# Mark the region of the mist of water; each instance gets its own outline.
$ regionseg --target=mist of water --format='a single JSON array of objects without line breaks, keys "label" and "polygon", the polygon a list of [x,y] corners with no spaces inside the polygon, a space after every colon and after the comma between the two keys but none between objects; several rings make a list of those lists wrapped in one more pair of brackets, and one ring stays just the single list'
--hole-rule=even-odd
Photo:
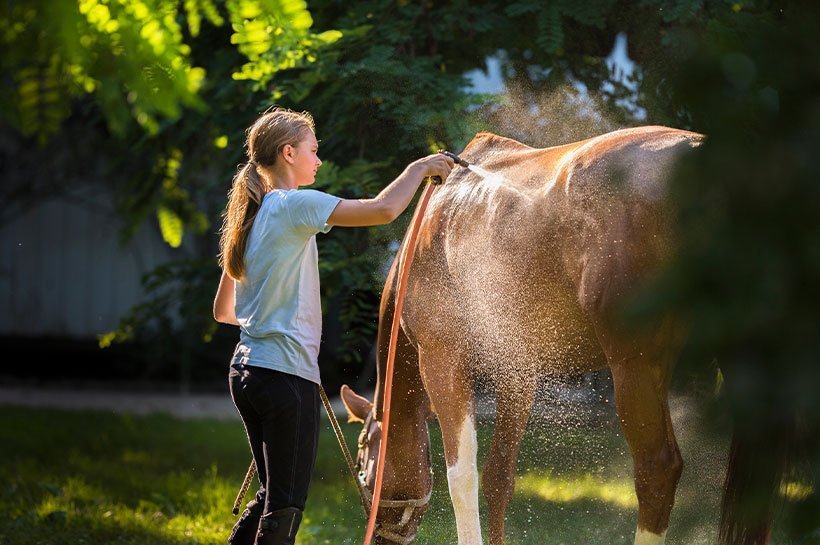
[{"label": "mist of water", "polygon": [[484,183],[488,184],[493,187],[502,185],[509,182],[503,175],[490,172],[479,166],[471,164],[466,168],[482,177]]},{"label": "mist of water", "polygon": [[613,113],[605,96],[570,83],[542,88],[518,80],[508,83],[504,93],[495,100],[484,105],[479,111],[479,122],[483,129],[521,142],[534,147],[546,147],[565,144],[602,134],[625,126],[625,121]]}]

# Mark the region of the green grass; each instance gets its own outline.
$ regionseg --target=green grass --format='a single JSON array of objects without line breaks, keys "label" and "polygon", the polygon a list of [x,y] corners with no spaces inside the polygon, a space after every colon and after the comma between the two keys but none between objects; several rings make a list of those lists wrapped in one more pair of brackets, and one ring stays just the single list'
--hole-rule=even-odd
[{"label": "green grass", "polygon": [[[164,415],[132,416],[90,411],[66,411],[2,407],[0,417],[0,545],[114,544],[167,545],[224,543],[236,518],[230,511],[249,462],[249,453],[241,423],[210,420],[183,421]],[[557,426],[553,422],[530,426],[522,447],[516,493],[508,511],[508,544],[632,544],[637,510],[631,479],[631,457],[617,428],[610,421],[589,425]],[[297,544],[304,545],[362,543],[365,523],[356,493],[328,421],[324,423],[316,472]],[[666,544],[713,544],[725,442],[686,428],[677,430],[687,465],[679,489]],[[438,427],[431,423],[434,452],[435,485],[430,507],[419,532],[418,545],[456,544],[457,540]],[[480,461],[490,442],[491,424],[479,425]],[[349,445],[354,445],[359,426],[342,424]],[[482,496],[480,506],[483,520],[487,508]]]}]

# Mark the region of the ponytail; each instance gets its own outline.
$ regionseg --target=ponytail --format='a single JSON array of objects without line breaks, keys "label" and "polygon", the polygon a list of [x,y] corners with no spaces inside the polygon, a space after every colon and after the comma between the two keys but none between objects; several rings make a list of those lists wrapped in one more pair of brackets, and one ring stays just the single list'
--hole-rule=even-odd
[{"label": "ponytail", "polygon": [[219,264],[233,279],[241,280],[245,272],[244,255],[250,230],[252,226],[267,189],[264,181],[258,172],[255,163],[249,162],[234,176],[231,188],[229,192],[227,208],[223,216],[223,226],[221,230]]}]

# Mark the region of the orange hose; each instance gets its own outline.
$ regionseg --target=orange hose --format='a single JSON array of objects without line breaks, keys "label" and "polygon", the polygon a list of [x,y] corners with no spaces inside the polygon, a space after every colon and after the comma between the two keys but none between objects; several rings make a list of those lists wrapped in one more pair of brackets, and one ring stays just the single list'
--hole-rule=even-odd
[{"label": "orange hose", "polygon": [[375,520],[379,505],[388,437],[392,383],[396,346],[408,272],[413,259],[419,227],[429,200],[435,186],[428,182],[423,193],[407,235],[407,242],[400,256],[398,281],[393,322],[392,322],[385,379],[383,402],[382,434],[377,462],[377,470],[373,498],[367,525],[364,545],[369,545],[372,538],[375,526]]}]

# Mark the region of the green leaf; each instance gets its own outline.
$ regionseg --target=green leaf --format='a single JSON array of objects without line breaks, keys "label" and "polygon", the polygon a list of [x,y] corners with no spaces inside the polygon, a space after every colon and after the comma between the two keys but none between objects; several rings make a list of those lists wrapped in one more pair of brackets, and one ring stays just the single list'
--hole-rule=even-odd
[{"label": "green leaf", "polygon": [[343,32],[336,30],[330,30],[323,32],[316,35],[316,39],[327,45],[331,44],[335,42],[343,37]]},{"label": "green leaf", "polygon": [[157,211],[157,215],[162,236],[164,241],[174,248],[181,246],[184,231],[184,225],[182,219],[175,212],[164,206],[160,206]]}]

